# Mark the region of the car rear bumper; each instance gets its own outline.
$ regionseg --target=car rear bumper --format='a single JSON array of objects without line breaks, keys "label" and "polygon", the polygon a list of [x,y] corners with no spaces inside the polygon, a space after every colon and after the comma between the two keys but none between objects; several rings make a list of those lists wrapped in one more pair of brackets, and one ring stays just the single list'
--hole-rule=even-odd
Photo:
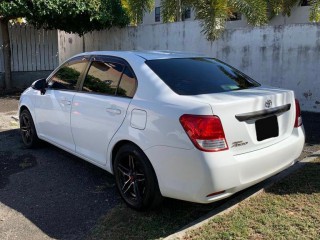
[{"label": "car rear bumper", "polygon": [[[195,149],[189,150],[173,148],[162,146],[153,147],[145,151],[153,166],[157,175],[160,189],[163,196],[189,201],[201,203],[210,203],[227,197],[239,191],[255,184],[269,177],[278,173],[292,165],[301,154],[304,144],[305,139],[303,126],[294,129],[292,135],[281,142],[265,148],[251,152],[233,156],[230,151],[225,151],[213,153],[203,152]],[[222,193],[208,197],[206,196],[222,191]]]}]

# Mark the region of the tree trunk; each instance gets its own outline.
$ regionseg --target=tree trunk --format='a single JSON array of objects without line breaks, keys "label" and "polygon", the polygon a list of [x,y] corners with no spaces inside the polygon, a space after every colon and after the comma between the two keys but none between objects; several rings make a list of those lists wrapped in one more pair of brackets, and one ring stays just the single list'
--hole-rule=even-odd
[{"label": "tree trunk", "polygon": [[182,11],[181,0],[176,0],[176,21],[179,22],[182,20]]},{"label": "tree trunk", "polygon": [[5,90],[11,90],[11,48],[9,34],[9,30],[8,26],[9,20],[5,19],[1,19],[0,21],[2,37],[3,47],[4,64],[5,78]]}]

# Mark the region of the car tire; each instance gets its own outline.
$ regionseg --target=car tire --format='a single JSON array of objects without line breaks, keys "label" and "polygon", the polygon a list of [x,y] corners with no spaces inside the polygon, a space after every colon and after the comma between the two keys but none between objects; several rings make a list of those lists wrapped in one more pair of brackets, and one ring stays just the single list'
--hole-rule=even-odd
[{"label": "car tire", "polygon": [[115,158],[114,165],[114,173],[116,181],[117,188],[122,198],[128,206],[136,210],[142,211],[154,208],[159,205],[162,201],[162,196],[160,192],[156,175],[152,166],[147,157],[143,152],[143,151],[136,146],[132,144],[128,144],[121,147],[117,153]]},{"label": "car tire", "polygon": [[32,117],[30,113],[27,109],[23,109],[25,110],[22,110],[19,116],[20,127],[20,131],[22,139],[23,142],[26,148],[32,148],[38,145],[39,141],[39,140],[35,127]]}]

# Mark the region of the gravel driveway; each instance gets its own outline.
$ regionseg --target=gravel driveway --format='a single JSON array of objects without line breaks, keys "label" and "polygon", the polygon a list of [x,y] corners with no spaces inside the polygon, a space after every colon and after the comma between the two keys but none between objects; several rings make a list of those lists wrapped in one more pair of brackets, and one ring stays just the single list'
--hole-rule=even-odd
[{"label": "gravel driveway", "polygon": [[[25,149],[20,139],[17,122],[12,117],[17,115],[18,97],[0,97],[0,239],[33,239],[80,239],[85,237],[103,215],[120,202],[119,196],[114,185],[114,178],[106,172],[45,142],[39,149],[31,150]],[[320,114],[303,113],[303,119],[307,135],[307,139],[302,158],[320,149]]]}]

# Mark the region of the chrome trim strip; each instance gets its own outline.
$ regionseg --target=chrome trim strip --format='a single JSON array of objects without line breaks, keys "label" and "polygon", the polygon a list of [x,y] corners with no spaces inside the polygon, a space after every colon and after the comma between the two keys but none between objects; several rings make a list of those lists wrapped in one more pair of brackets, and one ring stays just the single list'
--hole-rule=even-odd
[{"label": "chrome trim strip", "polygon": [[238,121],[243,122],[241,121],[255,120],[267,117],[271,115],[274,115],[286,112],[290,110],[291,106],[291,104],[286,104],[286,105],[265,110],[257,111],[254,112],[241,114],[235,115],[235,117]]}]

